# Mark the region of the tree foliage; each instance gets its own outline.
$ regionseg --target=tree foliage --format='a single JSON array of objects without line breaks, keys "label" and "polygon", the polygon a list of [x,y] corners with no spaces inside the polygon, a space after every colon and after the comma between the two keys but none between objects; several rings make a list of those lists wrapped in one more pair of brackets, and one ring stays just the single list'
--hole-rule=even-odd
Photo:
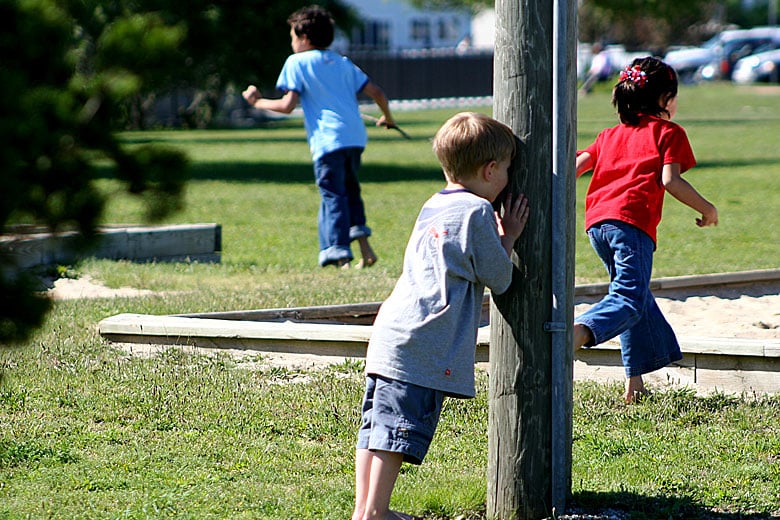
[{"label": "tree foliage", "polygon": [[422,9],[436,10],[439,9],[469,9],[476,12],[482,9],[494,7],[495,2],[491,0],[408,0],[409,3],[415,7]]},{"label": "tree foliage", "polygon": [[[114,165],[113,171],[129,192],[145,197],[149,219],[159,218],[179,207],[188,163],[185,156],[176,150],[150,145],[128,148],[117,137],[115,131],[136,116],[143,101],[157,94],[184,88],[205,94],[199,97],[212,103],[228,83],[272,85],[290,49],[288,15],[310,1],[291,0],[0,0],[0,135],[0,166],[3,172],[3,188],[0,192],[0,229],[7,234],[15,223],[42,225],[54,232],[66,230],[78,232],[85,247],[93,240],[105,200],[94,184],[99,174],[93,160],[104,159]],[[23,340],[43,319],[50,303],[35,292],[34,279],[13,268],[11,259],[0,255],[0,346]],[[355,23],[355,15],[336,0],[328,0],[326,4],[343,29]]]},{"label": "tree foliage", "polygon": [[[212,115],[216,108],[217,101],[226,86],[253,83],[271,90],[285,58],[291,53],[287,16],[299,8],[310,4],[311,0],[124,0],[62,0],[81,30],[86,52],[101,52],[121,66],[143,75],[142,87],[134,98],[136,114],[145,99],[174,90],[196,92],[196,101],[183,116],[191,116],[195,110],[203,108]],[[356,14],[336,0],[318,2],[332,12],[339,26],[346,30],[357,22]],[[162,54],[156,50],[167,47],[169,37],[178,40],[175,55]],[[128,122],[131,127],[143,127],[143,121],[128,115]],[[209,123],[207,115],[199,124]]]},{"label": "tree foliage", "polygon": [[[0,192],[0,226],[7,232],[9,224],[21,223],[42,225],[53,231],[73,230],[79,233],[85,245],[93,239],[104,202],[103,196],[93,186],[98,174],[91,161],[99,156],[114,163],[117,177],[123,181],[129,191],[145,197],[150,218],[162,216],[179,205],[186,167],[186,157],[174,150],[150,146],[127,150],[113,133],[113,122],[123,102],[147,85],[150,66],[163,70],[170,57],[177,53],[182,33],[175,28],[162,27],[155,15],[128,16],[110,25],[89,46],[79,35],[79,26],[68,12],[51,0],[0,0],[0,78],[0,163],[3,173],[3,188]],[[50,304],[35,292],[33,282],[29,276],[14,269],[10,258],[0,257],[0,345],[20,341],[41,322]],[[149,51],[143,58],[130,50],[134,48]]]},{"label": "tree foliage", "polygon": [[[629,48],[663,52],[670,46],[682,44],[699,44],[719,31],[729,27],[749,27],[768,24],[768,3],[778,0],[759,0],[748,2],[739,0],[579,0],[578,4],[578,39],[582,42],[622,43]],[[474,12],[495,6],[495,2],[490,0],[406,0],[413,6],[425,9],[469,9]]]},{"label": "tree foliage", "polygon": [[714,3],[710,0],[656,0],[649,2],[642,0],[585,0],[579,5],[579,41],[597,41],[620,42],[631,48],[638,48],[662,51],[671,44],[689,43],[700,40],[701,36],[697,31],[711,17]]}]

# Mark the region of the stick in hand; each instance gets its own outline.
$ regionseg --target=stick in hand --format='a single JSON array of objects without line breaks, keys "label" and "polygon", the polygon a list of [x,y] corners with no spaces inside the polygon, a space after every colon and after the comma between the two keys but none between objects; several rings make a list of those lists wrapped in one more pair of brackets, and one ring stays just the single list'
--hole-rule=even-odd
[{"label": "stick in hand", "polygon": [[[393,129],[397,131],[406,139],[411,139],[411,137],[402,129],[396,125],[388,125],[384,122],[383,125],[390,129]],[[378,118],[371,116],[367,114],[361,113],[361,116],[365,119],[374,123],[380,122]]]}]

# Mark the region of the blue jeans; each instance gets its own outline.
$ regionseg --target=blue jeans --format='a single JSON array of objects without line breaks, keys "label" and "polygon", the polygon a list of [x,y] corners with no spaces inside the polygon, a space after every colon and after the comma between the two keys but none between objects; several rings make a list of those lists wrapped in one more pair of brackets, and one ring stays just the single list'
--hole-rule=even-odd
[{"label": "blue jeans", "polygon": [[575,319],[575,323],[579,323],[589,327],[596,345],[619,335],[620,339],[622,359],[627,378],[637,376],[662,368],[672,362],[682,359],[681,351],[673,330],[662,314],[650,290],[650,282],[655,244],[649,236],[632,225],[617,221],[606,221],[589,228],[588,233],[592,246],[606,267],[610,277],[609,293],[590,309]]},{"label": "blue jeans", "polygon": [[318,215],[319,242],[320,246],[319,265],[324,266],[353,258],[349,242],[358,238],[371,235],[371,230],[366,225],[366,218],[357,174],[360,167],[362,148],[345,148],[326,154],[314,162],[315,179],[321,196],[321,203]]}]

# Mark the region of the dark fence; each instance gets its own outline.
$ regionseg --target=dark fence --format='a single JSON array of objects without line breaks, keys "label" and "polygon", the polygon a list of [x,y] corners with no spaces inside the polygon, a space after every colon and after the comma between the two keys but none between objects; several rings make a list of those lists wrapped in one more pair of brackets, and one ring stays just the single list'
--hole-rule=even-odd
[{"label": "dark fence", "polygon": [[474,52],[458,53],[454,51],[419,51],[400,53],[349,53],[350,59],[367,73],[385,92],[389,99],[428,99],[458,97],[472,97],[491,96],[493,92],[493,52]]},{"label": "dark fence", "polygon": [[[483,52],[469,51],[460,53],[449,49],[441,50],[407,51],[398,53],[354,52],[348,54],[352,61],[362,68],[384,91],[390,100],[434,100],[446,98],[488,97],[493,95],[493,51]],[[149,105],[136,107],[137,119],[132,127],[141,129],[183,127],[251,127],[279,116],[251,109],[238,92],[226,93],[212,100],[195,90],[178,89],[170,93],[159,93]],[[265,92],[269,97],[278,97],[281,92]]]}]

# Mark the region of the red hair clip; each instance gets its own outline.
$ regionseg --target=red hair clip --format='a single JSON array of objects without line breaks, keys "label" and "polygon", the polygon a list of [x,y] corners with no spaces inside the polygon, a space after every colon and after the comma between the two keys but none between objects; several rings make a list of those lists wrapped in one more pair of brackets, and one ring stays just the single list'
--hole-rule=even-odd
[{"label": "red hair clip", "polygon": [[630,65],[620,72],[620,83],[626,80],[630,80],[636,84],[640,88],[644,87],[647,81],[647,76],[645,72],[641,70],[640,65],[630,66]]}]

